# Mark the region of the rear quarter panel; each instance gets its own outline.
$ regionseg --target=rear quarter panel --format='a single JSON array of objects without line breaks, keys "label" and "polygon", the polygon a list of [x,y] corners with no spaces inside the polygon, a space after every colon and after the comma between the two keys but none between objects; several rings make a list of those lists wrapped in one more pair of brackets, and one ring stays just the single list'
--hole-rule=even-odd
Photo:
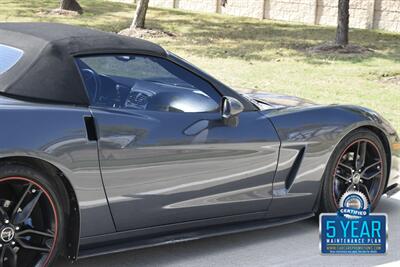
[{"label": "rear quarter panel", "polygon": [[88,141],[84,121],[84,116],[91,116],[87,108],[50,105],[28,104],[24,102],[12,102],[0,97],[0,158],[15,157],[26,157],[44,160],[61,170],[69,181],[74,189],[80,206],[81,232],[82,237],[108,233],[115,231],[109,210],[100,175],[96,141]]}]

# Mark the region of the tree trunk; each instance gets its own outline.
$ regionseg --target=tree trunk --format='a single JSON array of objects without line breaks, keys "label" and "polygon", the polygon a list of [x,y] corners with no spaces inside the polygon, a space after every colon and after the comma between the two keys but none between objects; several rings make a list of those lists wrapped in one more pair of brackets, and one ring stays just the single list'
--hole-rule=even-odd
[{"label": "tree trunk", "polygon": [[145,20],[149,2],[149,0],[139,0],[137,4],[137,6],[134,18],[130,28],[145,28]]},{"label": "tree trunk", "polygon": [[344,46],[348,45],[349,41],[349,4],[350,0],[339,0],[338,13],[338,24],[336,34],[336,44],[339,45]]},{"label": "tree trunk", "polygon": [[60,3],[60,9],[64,10],[75,11],[81,13],[83,10],[79,3],[78,4],[77,0],[61,0]]}]

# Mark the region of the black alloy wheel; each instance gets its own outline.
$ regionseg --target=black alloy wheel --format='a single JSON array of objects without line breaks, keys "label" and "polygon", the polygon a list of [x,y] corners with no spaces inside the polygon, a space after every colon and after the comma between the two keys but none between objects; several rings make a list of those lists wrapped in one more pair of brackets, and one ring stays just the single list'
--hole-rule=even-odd
[{"label": "black alloy wheel", "polygon": [[38,172],[28,167],[15,165],[0,166],[0,267],[29,267],[33,266],[38,267],[48,266],[54,259],[58,248],[61,242],[62,224],[62,214],[59,203],[56,199],[54,187]]},{"label": "black alloy wheel", "polygon": [[345,192],[350,191],[359,191],[365,195],[372,210],[376,207],[383,192],[386,183],[387,171],[387,163],[385,150],[381,140],[375,133],[365,129],[361,129],[354,132],[345,138],[338,146],[332,156],[327,168],[325,175],[325,180],[323,188],[322,203],[322,212],[336,212],[339,207],[340,199]]}]

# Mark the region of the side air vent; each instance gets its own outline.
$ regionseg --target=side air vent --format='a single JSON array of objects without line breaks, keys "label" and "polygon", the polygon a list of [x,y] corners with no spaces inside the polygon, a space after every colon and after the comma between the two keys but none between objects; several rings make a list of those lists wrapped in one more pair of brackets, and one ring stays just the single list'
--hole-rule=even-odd
[{"label": "side air vent", "polygon": [[285,182],[285,186],[286,190],[290,190],[289,189],[293,183],[299,169],[301,165],[302,160],[304,155],[305,149],[305,147],[304,147],[299,150],[299,151],[294,162],[290,171]]},{"label": "side air vent", "polygon": [[84,119],[86,127],[87,135],[88,140],[91,141],[96,141],[98,140],[96,130],[95,121],[94,123],[94,118],[91,116],[85,116]]}]

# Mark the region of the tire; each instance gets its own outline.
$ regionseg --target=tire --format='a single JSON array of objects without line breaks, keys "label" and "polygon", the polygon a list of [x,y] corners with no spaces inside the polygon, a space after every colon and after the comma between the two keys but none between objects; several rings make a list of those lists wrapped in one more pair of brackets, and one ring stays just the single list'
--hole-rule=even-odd
[{"label": "tire", "polygon": [[[3,267],[14,266],[22,267],[41,266],[50,266],[63,247],[63,243],[65,230],[65,220],[62,205],[57,188],[44,173],[26,165],[18,163],[8,163],[0,166],[0,242],[1,245],[0,252],[0,261],[3,261]],[[12,232],[11,228],[14,232],[14,236],[12,240],[8,240]],[[7,237],[6,241],[2,237]],[[29,249],[28,246],[35,247]],[[34,234],[32,230],[36,231]]]},{"label": "tire", "polygon": [[[336,212],[339,204],[341,189],[346,189],[346,191],[355,190],[360,191],[366,195],[370,205],[371,211],[375,209],[383,193],[388,171],[386,153],[381,140],[375,133],[366,129],[360,129],[351,133],[342,140],[333,153],[328,164],[323,178],[324,182],[322,190],[320,212]],[[364,165],[360,172],[355,168],[361,166],[362,160],[362,152],[355,151],[366,151],[364,159]],[[363,173],[365,173],[365,178],[373,175],[380,171],[380,173],[370,179],[363,179]],[[368,187],[368,184],[375,187],[367,193],[364,187]],[[355,177],[355,173],[360,173],[359,178]],[[365,150],[359,147],[363,147],[365,142]],[[344,178],[352,180],[347,182]],[[360,179],[357,184],[353,183]],[[353,161],[350,160],[353,154]],[[352,166],[353,170],[348,169]],[[381,163],[378,162],[378,156],[380,161]],[[375,159],[377,163],[374,164]]]}]

